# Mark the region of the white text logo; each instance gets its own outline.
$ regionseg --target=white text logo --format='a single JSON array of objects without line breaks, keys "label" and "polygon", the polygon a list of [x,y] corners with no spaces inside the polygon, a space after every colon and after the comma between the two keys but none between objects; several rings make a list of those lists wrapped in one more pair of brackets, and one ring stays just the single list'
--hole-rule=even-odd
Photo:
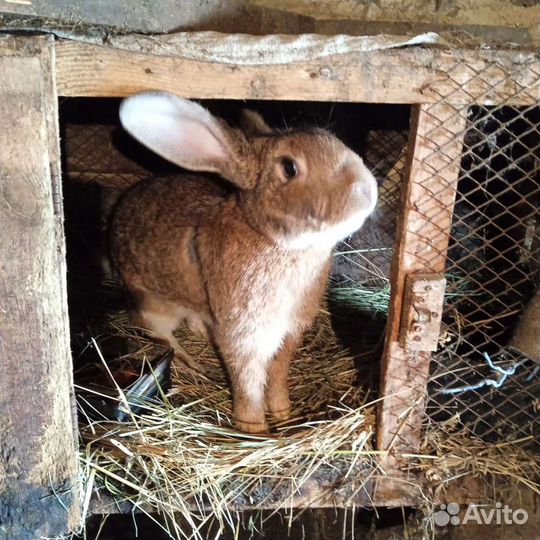
[{"label": "white text logo", "polygon": [[507,505],[498,502],[494,505],[481,505],[469,504],[460,515],[460,505],[454,502],[447,504],[441,504],[439,510],[434,514],[433,518],[435,525],[439,526],[454,525],[464,525],[472,523],[482,525],[488,525],[492,524],[499,525],[504,524],[508,525],[512,524],[521,525],[525,524],[528,520],[528,512],[523,509],[513,509]]}]

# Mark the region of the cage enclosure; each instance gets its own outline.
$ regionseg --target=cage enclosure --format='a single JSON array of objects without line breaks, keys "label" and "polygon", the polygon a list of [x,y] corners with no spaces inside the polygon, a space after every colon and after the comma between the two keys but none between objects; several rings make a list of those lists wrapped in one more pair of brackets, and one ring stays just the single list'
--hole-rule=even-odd
[{"label": "cage enclosure", "polygon": [[[183,498],[189,506],[210,507],[216,515],[225,508],[270,507],[342,504],[348,499],[367,504],[365,487],[373,473],[374,402],[377,397],[378,378],[390,292],[390,269],[410,110],[410,106],[308,102],[204,101],[202,105],[234,126],[241,107],[259,111],[272,127],[283,130],[317,126],[329,129],[362,157],[378,179],[380,194],[377,209],[362,229],[337,246],[326,298],[316,322],[292,361],[290,387],[293,410],[290,419],[271,426],[270,434],[251,437],[235,430],[232,423],[231,395],[225,371],[212,344],[191,333],[184,325],[177,333],[181,344],[206,372],[195,373],[180,362],[172,362],[172,386],[159,388],[160,396],[133,394],[133,385],[145,371],[152,370],[170,350],[150,340],[130,324],[125,311],[129,301],[121,283],[113,277],[108,264],[107,235],[111,203],[137,182],[156,176],[181,173],[180,169],[142,147],[118,125],[118,99],[67,99],[60,102],[69,309],[82,442],[90,459],[99,461],[117,475],[128,473],[122,460],[137,448],[141,465],[129,464],[129,481],[143,484],[166,504],[179,506]],[[121,405],[117,386],[123,386]]]},{"label": "cage enclosure", "polygon": [[[58,534],[75,525],[78,513],[141,510],[171,516],[182,513],[195,537],[212,518],[222,527],[236,527],[236,511],[245,508],[292,508],[296,506],[424,506],[432,510],[439,501],[489,502],[496,489],[509,488],[508,480],[538,492],[538,352],[525,345],[522,336],[538,328],[540,118],[537,104],[540,65],[535,52],[439,46],[431,33],[411,41],[393,37],[239,36],[198,33],[167,36],[110,36],[106,44],[39,37],[8,37],[0,42],[0,68],[9,75],[0,81],[0,116],[3,122],[0,167],[3,172],[2,238],[4,286],[2,327],[0,392],[9,422],[0,423],[1,443],[11,452],[0,452],[0,463],[13,472],[11,454],[18,456],[16,478],[29,477],[8,492],[10,508],[33,508],[41,523],[28,523],[12,510],[6,518],[8,538]],[[122,288],[112,279],[102,253],[109,204],[127,186],[151,174],[169,174],[171,166],[135,144],[117,127],[118,98],[155,88],[198,100],[233,123],[240,107],[258,109],[274,127],[314,124],[327,126],[363,157],[378,178],[380,197],[375,214],[358,233],[338,246],[325,304],[294,360],[290,381],[294,410],[290,423],[275,423],[268,434],[256,436],[241,434],[230,426],[230,399],[226,378],[212,347],[181,329],[179,339],[208,366],[208,376],[200,377],[172,367],[172,388],[159,387],[156,399],[134,404],[132,382],[162,380],[156,364],[169,354],[128,325]],[[21,358],[38,358],[29,371],[21,368]],[[70,329],[76,382],[71,381]],[[120,414],[111,421],[110,393]],[[171,535],[184,535],[170,519]],[[73,415],[76,393],[80,416]],[[30,435],[19,440],[16,431]]]}]

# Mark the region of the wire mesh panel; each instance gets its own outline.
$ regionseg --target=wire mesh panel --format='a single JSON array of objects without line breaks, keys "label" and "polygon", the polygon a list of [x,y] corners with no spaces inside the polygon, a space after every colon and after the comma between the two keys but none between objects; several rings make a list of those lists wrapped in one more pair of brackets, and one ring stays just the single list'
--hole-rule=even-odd
[{"label": "wire mesh panel", "polygon": [[149,176],[149,171],[121,151],[122,138],[126,138],[117,125],[111,124],[81,124],[71,123],[64,126],[65,142],[66,168],[70,179],[81,183],[94,182],[112,187],[125,188]]},{"label": "wire mesh panel", "polygon": [[[538,286],[538,166],[540,130],[538,106],[530,91],[540,80],[538,64],[528,59],[511,74],[494,59],[491,63],[462,65],[458,73],[449,68],[447,80],[432,80],[425,92],[438,96],[435,102],[414,106],[391,279],[392,289],[382,373],[377,442],[380,449],[390,451],[381,459],[388,475],[376,489],[376,501],[399,504],[408,499],[413,475],[408,456],[420,451],[425,406],[434,421],[456,418],[470,434],[529,443],[538,436],[538,370],[535,363],[510,349],[511,339],[524,308]],[[439,301],[433,301],[428,280],[424,285],[425,291],[417,292],[413,284],[422,279],[446,280],[442,314]],[[442,322],[440,335],[430,332]]]},{"label": "wire mesh panel", "polygon": [[[436,126],[425,134],[426,144],[430,149],[422,159],[424,169],[432,154],[447,162],[442,167],[431,167],[430,177],[443,177],[446,167],[460,165],[444,275],[447,282],[439,347],[432,357],[429,391],[428,414],[437,420],[455,417],[474,434],[490,440],[511,440],[533,445],[539,443],[540,368],[536,362],[511,346],[526,305],[537,295],[540,278],[540,115],[538,104],[524,98],[525,93],[540,80],[536,64],[522,65],[519,73],[506,73],[494,63],[487,71],[477,71],[470,65],[468,77],[454,80],[455,85],[440,90],[440,102],[425,108],[426,115]],[[439,239],[446,234],[444,230],[434,235],[423,235],[424,249],[421,254],[425,271],[441,272],[433,263],[447,248]],[[490,93],[505,88],[506,98],[497,104],[478,106],[449,105],[457,95],[467,94],[471,103],[489,103]],[[445,137],[443,128],[457,115],[466,119],[465,129]],[[460,138],[463,142],[461,156],[447,152],[448,145]],[[440,106],[448,105],[448,116],[440,115]],[[435,216],[424,215],[424,222],[433,223]],[[444,182],[440,182],[440,191],[448,189]],[[441,191],[429,194],[437,200]],[[533,324],[539,325],[537,313]],[[416,236],[422,237],[422,226]]]},{"label": "wire mesh panel", "polygon": [[531,437],[537,440],[540,433],[539,407],[540,403],[540,368],[536,363],[508,347],[524,308],[533,296],[539,284],[540,254],[539,250],[540,214],[540,115],[537,104],[526,107],[473,107],[469,109],[446,269],[447,289],[440,348],[433,358],[429,411],[434,418],[442,418],[457,414],[462,422],[476,434],[484,437],[515,440]]}]

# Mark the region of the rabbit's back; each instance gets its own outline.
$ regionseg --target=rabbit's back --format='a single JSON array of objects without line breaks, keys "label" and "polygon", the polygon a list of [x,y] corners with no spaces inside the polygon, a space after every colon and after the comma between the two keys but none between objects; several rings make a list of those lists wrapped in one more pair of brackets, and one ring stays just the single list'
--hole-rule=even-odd
[{"label": "rabbit's back", "polygon": [[216,183],[205,177],[182,175],[144,181],[130,189],[119,201],[112,217],[110,232],[111,256],[115,267],[128,287],[133,291],[150,291],[162,298],[196,309],[207,302],[201,277],[196,235],[199,227],[211,221],[227,196],[227,192]]},{"label": "rabbit's back", "polygon": [[186,174],[154,178],[142,181],[128,190],[120,200],[114,214],[113,227],[118,227],[124,224],[125,218],[128,217],[131,223],[147,226],[154,223],[158,215],[162,221],[168,217],[178,226],[191,226],[208,216],[208,210],[222,203],[227,194],[226,190],[216,182],[206,177]]}]

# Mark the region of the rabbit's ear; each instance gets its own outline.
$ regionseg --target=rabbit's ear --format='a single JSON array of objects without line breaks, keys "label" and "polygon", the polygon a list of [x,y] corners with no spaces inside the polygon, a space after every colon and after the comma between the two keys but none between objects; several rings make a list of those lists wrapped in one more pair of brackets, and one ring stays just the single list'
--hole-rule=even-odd
[{"label": "rabbit's ear", "polygon": [[258,112],[248,109],[244,109],[241,111],[240,126],[246,137],[252,137],[270,135],[273,131],[272,129]]},{"label": "rabbit's ear", "polygon": [[171,162],[189,170],[215,172],[223,176],[239,187],[244,188],[253,187],[254,181],[247,174],[245,140],[242,136],[227,126],[221,123],[199,104],[167,93],[156,92],[136,94],[123,100],[120,109],[120,119],[123,126],[134,138],[153,151]]}]

